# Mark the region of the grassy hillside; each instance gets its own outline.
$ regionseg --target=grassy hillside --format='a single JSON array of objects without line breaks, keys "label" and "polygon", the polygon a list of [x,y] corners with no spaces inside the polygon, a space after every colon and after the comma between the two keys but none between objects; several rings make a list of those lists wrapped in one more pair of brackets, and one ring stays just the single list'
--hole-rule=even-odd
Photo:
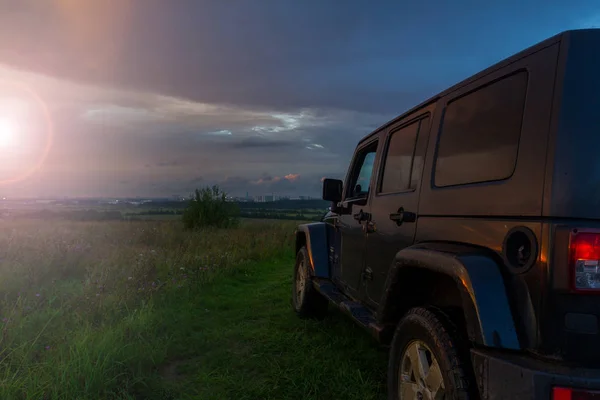
[{"label": "grassy hillside", "polygon": [[4,221],[0,236],[0,399],[283,399],[324,398],[367,399],[381,398],[386,356],[364,332],[335,312],[323,322],[299,320],[292,312],[290,306],[293,231],[295,223],[279,222],[244,223],[238,230],[183,232],[179,223],[168,221],[141,221],[83,222],[61,221],[45,224],[37,220]]}]

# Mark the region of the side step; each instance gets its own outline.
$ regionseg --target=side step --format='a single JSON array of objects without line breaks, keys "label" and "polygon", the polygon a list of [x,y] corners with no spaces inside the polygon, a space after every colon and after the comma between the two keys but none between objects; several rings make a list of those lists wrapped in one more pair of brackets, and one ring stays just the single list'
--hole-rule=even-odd
[{"label": "side step", "polygon": [[354,301],[338,290],[338,288],[329,280],[321,278],[313,278],[313,284],[316,290],[328,299],[332,304],[351,317],[354,321],[367,330],[379,341],[385,343],[389,343],[393,330],[392,328],[390,333],[390,327],[384,326],[378,324],[372,311],[367,308],[359,302]]}]

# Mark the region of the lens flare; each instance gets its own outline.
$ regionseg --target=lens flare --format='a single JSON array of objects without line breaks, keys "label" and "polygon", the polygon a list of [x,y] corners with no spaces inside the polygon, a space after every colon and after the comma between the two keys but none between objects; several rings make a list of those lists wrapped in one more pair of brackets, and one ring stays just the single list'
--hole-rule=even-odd
[{"label": "lens flare", "polygon": [[[17,91],[21,93],[20,97],[35,105],[43,121],[43,143],[40,143],[42,149],[40,154],[35,161],[30,164],[14,176],[4,179],[0,179],[0,185],[10,184],[25,180],[38,171],[45,161],[53,144],[53,125],[48,107],[39,95],[33,90],[26,85],[19,82],[0,80],[0,93],[2,93],[2,89],[7,89],[11,92]],[[8,150],[9,147],[14,147],[20,143],[19,126],[14,119],[0,115],[0,163],[2,158],[1,152]]]},{"label": "lens flare", "polygon": [[17,134],[17,128],[15,123],[8,119],[0,117],[0,148],[8,148],[16,144]]}]

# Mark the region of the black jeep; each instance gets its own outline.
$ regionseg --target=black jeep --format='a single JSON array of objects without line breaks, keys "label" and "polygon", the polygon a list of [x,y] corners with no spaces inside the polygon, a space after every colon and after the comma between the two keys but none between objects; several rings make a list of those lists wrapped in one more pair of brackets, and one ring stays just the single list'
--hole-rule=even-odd
[{"label": "black jeep", "polygon": [[600,399],[600,105],[600,29],[567,31],[521,52],[465,80],[390,121],[359,141],[345,180],[325,179],[322,198],[332,202],[331,211],[319,222],[298,226],[293,306],[300,316],[321,316],[332,303],[390,347],[388,386],[389,399]]}]

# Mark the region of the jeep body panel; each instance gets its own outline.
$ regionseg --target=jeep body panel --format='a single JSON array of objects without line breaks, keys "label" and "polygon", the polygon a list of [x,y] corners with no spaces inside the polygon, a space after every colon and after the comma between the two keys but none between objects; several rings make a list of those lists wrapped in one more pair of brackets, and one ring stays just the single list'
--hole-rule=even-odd
[{"label": "jeep body panel", "polygon": [[[383,173],[386,166],[381,166],[373,176],[374,182],[369,198],[369,203],[364,208],[369,214],[369,220],[366,226],[365,274],[360,299],[374,309],[377,307],[384,292],[385,284],[391,263],[398,251],[413,244],[417,230],[417,224],[416,213],[418,209],[424,159],[429,139],[432,116],[435,110],[435,102],[380,131],[379,139],[383,146],[380,159],[385,159],[391,145],[391,139],[403,140],[402,135],[409,135],[410,142],[414,148],[406,158],[416,160],[410,169],[400,179],[409,183],[406,188],[391,190],[382,186]],[[402,212],[408,216],[398,220],[391,220],[390,215]]]},{"label": "jeep body panel", "polygon": [[[600,370],[568,366],[536,359],[520,352],[502,352],[491,349],[472,349],[471,354],[478,387],[481,400],[507,399],[514,400],[547,399],[561,399],[552,395],[553,387],[574,388],[589,391],[597,395],[598,388],[600,388]],[[573,399],[580,398],[594,399],[595,397],[573,397]]]},{"label": "jeep body panel", "polygon": [[[355,150],[352,160],[350,170],[346,177],[342,197],[344,199],[342,207],[347,210],[338,214],[329,220],[334,222],[333,227],[340,245],[338,255],[334,254],[333,257],[337,256],[339,260],[339,266],[332,275],[332,280],[343,289],[346,294],[353,298],[359,298],[360,286],[362,282],[362,276],[365,258],[366,243],[365,230],[361,218],[357,214],[363,211],[366,200],[354,195],[352,191],[357,182],[351,182],[352,178],[357,178],[361,171],[355,170],[357,166],[360,168],[368,157],[372,171],[377,170],[381,143],[375,135],[360,143]],[[362,183],[367,187],[371,185],[372,178]]]},{"label": "jeep body panel", "polygon": [[547,217],[593,219],[600,219],[600,187],[598,183],[600,175],[600,165],[598,151],[600,143],[600,77],[597,73],[600,69],[600,29],[591,29],[566,32],[561,39],[561,53],[558,72],[555,104],[551,128],[553,133],[548,156],[545,198],[543,215]]},{"label": "jeep body panel", "polygon": [[[477,247],[446,243],[436,243],[432,242],[412,246],[402,250],[397,254],[386,283],[386,288],[378,314],[378,321],[385,325],[388,315],[395,313],[393,308],[399,304],[409,304],[411,299],[402,297],[403,293],[409,296],[410,292],[401,278],[409,276],[408,269],[426,269],[432,272],[445,275],[453,280],[460,295],[468,334],[471,341],[484,346],[516,350],[521,349],[513,316],[501,271],[501,267],[489,252]],[[402,285],[404,290],[398,290]]]},{"label": "jeep body panel", "polygon": [[[492,216],[539,217],[542,213],[542,207],[549,122],[552,110],[553,91],[559,51],[559,45],[555,43],[527,55],[466,84],[443,96],[438,102],[438,109],[433,122],[433,129],[437,134],[430,140],[423,177],[424,181],[418,212],[419,216]],[[526,74],[527,84],[523,117],[516,161],[513,174],[506,179],[486,182],[439,187],[435,187],[434,180],[439,139],[444,133],[444,111],[450,103],[491,84],[517,73]],[[476,166],[486,163],[487,154],[463,153],[458,156],[468,165]],[[498,100],[489,96],[484,99],[492,104]]]},{"label": "jeep body panel", "polygon": [[520,220],[508,218],[501,219],[465,218],[455,217],[449,218],[419,217],[419,242],[424,244],[447,243],[456,243],[469,244],[467,248],[474,248],[485,249],[495,262],[500,275],[494,275],[501,280],[507,297],[513,318],[513,322],[522,348],[527,349],[535,349],[541,345],[540,333],[538,329],[546,314],[541,301],[543,292],[547,291],[546,262],[548,250],[546,241],[538,245],[540,254],[537,263],[527,271],[515,274],[505,264],[502,258],[502,244],[507,232],[516,227],[524,227],[530,229],[538,238],[543,237],[543,224],[539,221]]},{"label": "jeep body panel", "polygon": [[296,231],[296,245],[295,251],[298,252],[300,248],[305,245],[307,248],[311,268],[315,277],[330,278],[330,264],[328,246],[331,234],[332,227],[322,222],[317,222],[299,225]]},{"label": "jeep body panel", "polygon": [[568,219],[550,219],[544,225],[544,234],[550,238],[551,243],[548,247],[548,255],[549,263],[547,279],[547,285],[548,289],[542,303],[543,317],[540,322],[540,332],[542,336],[541,351],[546,354],[550,354],[565,361],[587,366],[597,366],[600,359],[600,301],[599,292],[573,293],[570,287],[569,248],[570,232],[574,229],[589,229],[600,233],[600,221]]}]

